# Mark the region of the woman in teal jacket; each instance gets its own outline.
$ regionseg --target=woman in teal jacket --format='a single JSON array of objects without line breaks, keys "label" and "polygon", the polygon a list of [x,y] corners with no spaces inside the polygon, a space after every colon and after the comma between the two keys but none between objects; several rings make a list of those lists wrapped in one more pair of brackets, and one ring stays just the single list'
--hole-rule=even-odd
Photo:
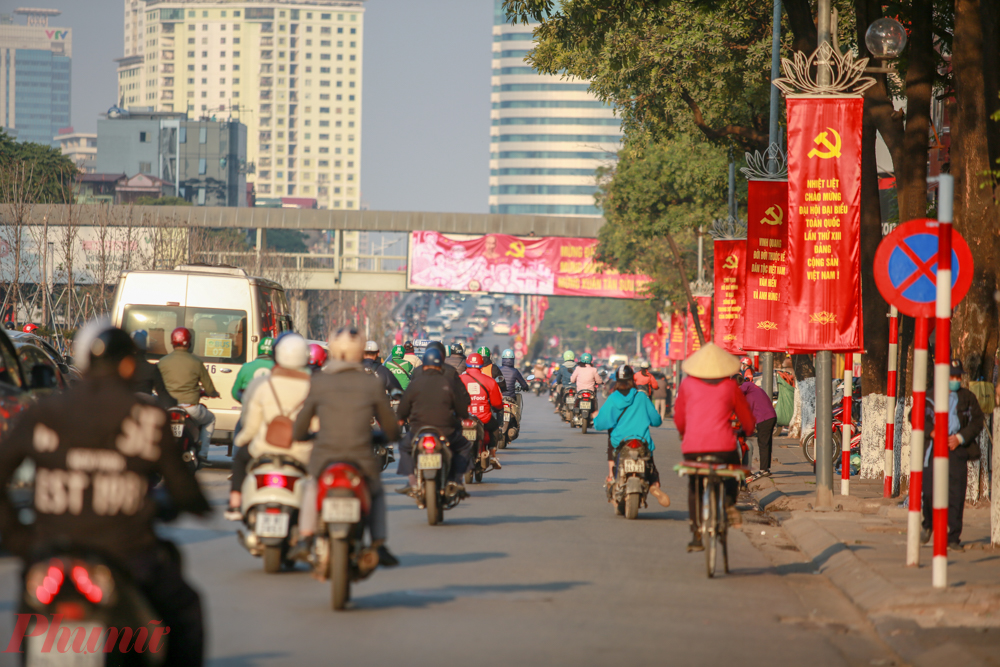
[{"label": "woman in teal jacket", "polygon": [[649,475],[650,492],[664,508],[670,506],[670,498],[660,487],[659,475],[652,457],[655,445],[649,431],[650,427],[659,427],[663,420],[646,394],[635,389],[633,368],[624,365],[619,371],[615,389],[607,399],[594,420],[594,428],[598,430],[609,429],[608,460],[608,474],[607,481],[609,485],[614,483],[614,469],[621,444],[629,440],[637,439],[645,442],[651,454]]}]

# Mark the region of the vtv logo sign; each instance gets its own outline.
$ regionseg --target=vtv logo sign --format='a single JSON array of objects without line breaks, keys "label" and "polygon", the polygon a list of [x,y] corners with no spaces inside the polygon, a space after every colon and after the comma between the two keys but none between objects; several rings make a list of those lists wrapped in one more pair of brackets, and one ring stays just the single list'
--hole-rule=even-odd
[{"label": "vtv logo sign", "polygon": [[69,36],[70,30],[44,30],[49,40],[62,40]]}]

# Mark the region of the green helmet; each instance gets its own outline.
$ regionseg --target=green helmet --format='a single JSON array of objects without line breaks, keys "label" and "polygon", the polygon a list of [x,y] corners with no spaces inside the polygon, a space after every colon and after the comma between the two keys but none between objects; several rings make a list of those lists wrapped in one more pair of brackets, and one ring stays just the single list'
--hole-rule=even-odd
[{"label": "green helmet", "polygon": [[592,363],[593,358],[591,354],[589,353],[583,353],[580,358],[580,362],[585,363],[583,364],[588,364]]},{"label": "green helmet", "polygon": [[515,354],[513,349],[507,348],[502,353],[502,359],[515,359]]},{"label": "green helmet", "polygon": [[391,358],[396,359],[402,359],[405,355],[405,351],[403,345],[395,345],[392,349],[391,354]]},{"label": "green helmet", "polygon": [[567,350],[563,353],[562,357],[564,361],[571,361],[575,360],[575,353],[571,350]]},{"label": "green helmet", "polygon": [[478,353],[484,358],[484,362],[490,360],[491,354],[491,349],[485,346],[482,346],[477,349],[477,353]]},{"label": "green helmet", "polygon": [[258,356],[273,356],[274,339],[270,337],[262,337],[258,344],[257,351]]}]

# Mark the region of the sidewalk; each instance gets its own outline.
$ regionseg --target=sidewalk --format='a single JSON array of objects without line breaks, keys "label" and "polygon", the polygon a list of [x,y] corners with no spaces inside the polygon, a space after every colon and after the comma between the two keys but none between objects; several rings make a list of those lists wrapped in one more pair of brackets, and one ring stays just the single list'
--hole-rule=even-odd
[{"label": "sidewalk", "polygon": [[[803,458],[797,439],[775,438],[771,477],[750,484],[751,495],[765,512],[780,523],[786,534],[807,558],[873,620],[909,619],[923,628],[1000,628],[1000,551],[989,546],[990,519],[988,502],[982,500],[980,508],[966,507],[962,537],[964,551],[948,551],[948,589],[936,590],[931,587],[931,545],[920,548],[921,567],[906,567],[907,509],[898,507],[903,498],[882,499],[882,480],[850,479],[850,497],[840,496],[840,478],[834,477],[834,511],[818,511],[811,506],[815,499],[815,478],[812,466]],[[745,530],[761,527],[747,521]]]}]

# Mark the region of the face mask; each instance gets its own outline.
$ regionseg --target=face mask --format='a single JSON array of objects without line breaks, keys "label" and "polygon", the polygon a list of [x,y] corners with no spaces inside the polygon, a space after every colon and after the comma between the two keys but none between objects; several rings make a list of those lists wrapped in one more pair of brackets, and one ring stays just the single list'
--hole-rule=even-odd
[{"label": "face mask", "polygon": [[961,387],[961,381],[949,380],[949,390],[952,392],[957,392]]}]

